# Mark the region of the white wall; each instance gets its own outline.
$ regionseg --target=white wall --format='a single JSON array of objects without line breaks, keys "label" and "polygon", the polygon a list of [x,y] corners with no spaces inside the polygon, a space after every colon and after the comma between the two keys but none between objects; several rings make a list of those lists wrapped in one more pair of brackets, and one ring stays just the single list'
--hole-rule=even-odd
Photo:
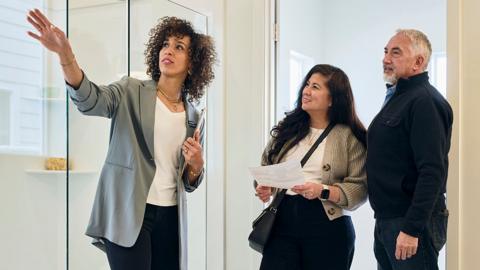
[{"label": "white wall", "polygon": [[225,9],[225,98],[225,183],[225,265],[224,269],[233,270],[258,269],[259,256],[256,252],[249,248],[247,238],[251,228],[251,222],[260,212],[262,205],[254,195],[252,179],[247,170],[247,166],[255,166],[259,164],[264,144],[265,94],[265,83],[268,79],[265,75],[265,37],[269,35],[264,28],[264,22],[265,2],[256,0],[237,1],[233,0],[225,0]]},{"label": "white wall", "polygon": [[[277,56],[278,61],[277,68],[277,82],[276,87],[278,93],[287,93],[292,91],[289,74],[290,70],[290,54],[292,50],[313,59],[313,64],[320,63],[323,61],[324,42],[323,31],[323,2],[315,0],[302,1],[300,6],[297,1],[280,1],[277,8],[278,12],[277,21],[279,25],[279,40],[277,48],[278,51]],[[276,96],[276,101],[277,111],[276,116],[278,121],[284,117],[284,111],[291,110],[289,107],[289,95],[284,94]],[[299,85],[292,90],[297,93],[300,85]]]},{"label": "white wall", "polygon": [[324,28],[324,61],[342,68],[350,78],[356,101],[358,113],[365,124],[369,123],[379,110],[384,99],[385,92],[382,69],[383,49],[390,38],[398,28],[414,28],[422,31],[430,38],[433,52],[446,52],[446,0],[406,0],[399,4],[388,1],[376,0],[350,1],[333,1],[323,0],[325,7],[323,11],[324,20],[322,24]]},{"label": "white wall", "polygon": [[27,169],[43,169],[44,157],[6,155],[0,155],[0,169],[1,173],[0,182],[0,237],[2,241],[0,248],[0,269],[46,269],[59,270],[64,268],[65,264],[65,174],[51,175],[44,175],[26,172]]},{"label": "white wall", "polygon": [[453,180],[448,183],[450,216],[447,249],[449,253],[447,260],[449,270],[454,269],[465,270],[478,269],[478,244],[480,240],[480,234],[478,230],[480,226],[480,218],[478,214],[480,182],[480,174],[478,168],[480,160],[478,153],[480,149],[480,131],[478,123],[480,93],[477,89],[480,82],[479,71],[480,55],[478,51],[480,44],[480,32],[478,28],[480,21],[478,14],[480,7],[480,2],[476,0],[449,0],[448,21],[448,48],[449,60],[448,95],[454,110],[454,140],[452,146],[451,161],[449,179]]}]

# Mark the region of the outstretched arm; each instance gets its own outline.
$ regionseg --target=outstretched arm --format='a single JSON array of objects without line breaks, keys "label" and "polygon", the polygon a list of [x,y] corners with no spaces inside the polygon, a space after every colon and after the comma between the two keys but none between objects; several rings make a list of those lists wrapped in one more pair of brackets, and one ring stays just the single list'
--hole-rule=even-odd
[{"label": "outstretched arm", "polygon": [[83,78],[83,73],[76,61],[75,56],[68,40],[64,32],[51,23],[47,17],[38,9],[36,9],[29,11],[27,18],[28,22],[38,31],[38,34],[28,31],[28,35],[37,40],[48,50],[55,53],[59,56],[60,64],[61,64],[66,82],[75,88],[78,88]]}]

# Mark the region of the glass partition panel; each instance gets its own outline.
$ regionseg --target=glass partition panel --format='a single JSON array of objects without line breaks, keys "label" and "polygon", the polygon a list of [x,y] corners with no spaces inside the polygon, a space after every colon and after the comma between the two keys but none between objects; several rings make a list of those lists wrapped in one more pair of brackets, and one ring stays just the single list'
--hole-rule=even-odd
[{"label": "glass partition panel", "polygon": [[[149,31],[164,16],[174,16],[187,19],[193,23],[197,31],[206,33],[207,17],[168,1],[150,1],[144,0],[130,1],[96,0],[85,1],[77,0],[69,0],[69,36],[78,62],[90,80],[98,84],[106,84],[118,80],[125,75],[147,79],[144,53]],[[69,156],[74,166],[70,173],[69,190],[69,249],[70,269],[109,269],[105,254],[90,244],[91,239],[83,234],[87,226],[99,176],[107,152],[110,121],[106,119],[81,115],[71,103],[69,109]],[[205,269],[205,238],[206,222],[205,218],[206,190],[205,184],[189,195],[189,250],[192,251],[189,256],[189,269]],[[205,107],[204,102],[200,102],[199,107]]]},{"label": "glass partition panel", "polygon": [[0,269],[38,269],[42,270],[65,269],[66,263],[66,133],[66,103],[63,77],[56,57],[45,50],[39,42],[27,35],[27,31],[37,32],[26,20],[27,11],[37,7],[48,16],[54,24],[63,29],[65,28],[65,1],[22,0],[3,0],[0,4],[0,188],[0,237],[2,241],[0,248]]},{"label": "glass partition panel", "polygon": [[[74,169],[70,170],[69,183],[69,269],[73,270],[88,269],[92,270],[109,269],[107,259],[104,253],[91,244],[91,238],[85,235],[100,173],[106,155],[109,139],[110,119],[82,115],[70,101],[69,111],[69,155]],[[92,81],[98,84],[107,84],[118,80],[127,73],[127,30],[126,1],[102,0],[91,1],[77,0],[69,0],[69,38],[78,62],[87,77]]]}]

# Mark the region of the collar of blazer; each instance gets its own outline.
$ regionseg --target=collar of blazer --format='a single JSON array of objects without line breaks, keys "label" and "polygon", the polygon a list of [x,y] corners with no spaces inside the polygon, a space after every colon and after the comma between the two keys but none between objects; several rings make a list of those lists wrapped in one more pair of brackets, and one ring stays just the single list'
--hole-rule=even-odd
[{"label": "collar of blazer", "polygon": [[[154,133],[155,111],[155,106],[157,101],[156,92],[156,84],[158,83],[152,80],[143,81],[139,88],[140,112],[140,116],[141,120],[142,130],[145,140],[147,146],[152,158],[154,153]],[[198,119],[198,114],[196,109],[194,105],[186,99],[186,96],[183,96],[186,118],[185,124],[187,129],[186,132],[186,136],[189,137],[193,136],[194,131],[197,125]]]}]

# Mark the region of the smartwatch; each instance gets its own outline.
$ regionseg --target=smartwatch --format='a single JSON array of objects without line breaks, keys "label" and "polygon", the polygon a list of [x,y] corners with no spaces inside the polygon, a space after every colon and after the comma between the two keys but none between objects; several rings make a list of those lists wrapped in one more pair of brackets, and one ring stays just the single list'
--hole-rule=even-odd
[{"label": "smartwatch", "polygon": [[328,200],[329,196],[330,196],[330,192],[329,187],[330,186],[326,185],[323,184],[322,186],[323,188],[320,194],[319,198],[323,201]]}]

